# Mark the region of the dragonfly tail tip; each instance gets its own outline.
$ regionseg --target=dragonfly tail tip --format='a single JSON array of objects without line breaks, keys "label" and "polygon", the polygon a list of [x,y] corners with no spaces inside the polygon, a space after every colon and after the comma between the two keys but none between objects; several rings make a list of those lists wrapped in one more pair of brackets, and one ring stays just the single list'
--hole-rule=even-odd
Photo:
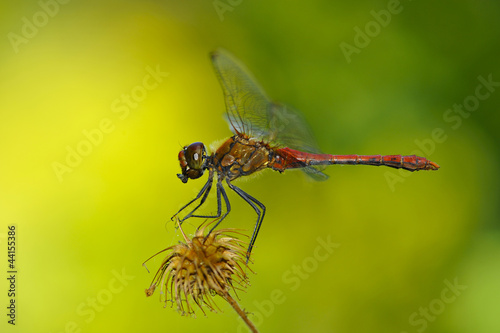
[{"label": "dragonfly tail tip", "polygon": [[430,161],[430,168],[428,169],[433,170],[438,170],[440,167],[437,163]]}]

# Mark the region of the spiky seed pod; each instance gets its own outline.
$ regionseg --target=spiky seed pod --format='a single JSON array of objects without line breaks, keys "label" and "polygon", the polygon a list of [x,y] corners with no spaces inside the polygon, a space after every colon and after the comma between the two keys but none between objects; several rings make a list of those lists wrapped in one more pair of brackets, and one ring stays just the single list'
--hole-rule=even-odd
[{"label": "spiky seed pod", "polygon": [[193,301],[204,313],[203,304],[213,311],[219,310],[212,297],[218,295],[222,297],[234,307],[235,300],[230,296],[229,291],[243,288],[248,286],[248,277],[243,268],[247,266],[245,261],[246,247],[239,239],[228,236],[232,233],[238,233],[233,229],[226,229],[216,230],[206,236],[204,234],[206,227],[210,224],[202,224],[197,230],[194,237],[190,240],[183,233],[186,243],[179,243],[160,252],[168,251],[169,255],[165,259],[154,277],[150,287],[146,291],[146,296],[151,296],[159,285],[164,302],[172,301],[176,303],[178,311],[182,314],[194,314]]}]

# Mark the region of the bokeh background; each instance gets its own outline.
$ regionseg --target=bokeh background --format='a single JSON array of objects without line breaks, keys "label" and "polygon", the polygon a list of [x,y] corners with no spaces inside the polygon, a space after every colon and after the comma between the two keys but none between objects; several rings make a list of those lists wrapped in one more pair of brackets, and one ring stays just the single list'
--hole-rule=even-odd
[{"label": "bokeh background", "polygon": [[[179,172],[177,154],[183,145],[200,140],[208,144],[232,135],[222,117],[225,105],[207,53],[223,46],[246,64],[270,96],[303,111],[323,151],[336,154],[411,154],[417,150],[442,166],[438,172],[400,172],[388,168],[333,166],[326,170],[331,179],[321,183],[308,182],[301,172],[263,172],[260,177],[236,184],[266,204],[268,209],[254,253],[250,286],[246,293],[239,293],[241,303],[262,332],[500,332],[500,251],[498,166],[500,86],[479,89],[483,97],[470,113],[449,111],[455,104],[472,103],[481,77],[500,83],[500,4],[496,1],[360,1],[350,4],[338,1],[68,1],[43,0],[1,3],[0,155],[1,331],[14,332],[246,332],[233,310],[219,299],[220,312],[186,318],[159,302],[159,293],[147,299],[144,293],[163,258],[159,256],[147,263],[151,274],[141,265],[150,255],[182,239],[169,218],[201,188],[205,179],[182,184],[175,175]],[[7,325],[7,225],[17,225],[17,326]],[[256,213],[233,193],[228,193],[234,209],[223,225],[252,230]],[[318,239],[339,244],[326,258],[317,256]],[[186,222],[186,232],[192,233],[202,220]],[[215,198],[211,195],[204,212],[215,212]],[[358,48],[346,57],[340,45]],[[79,149],[86,154],[79,159],[67,152]],[[273,293],[282,293],[279,304],[271,303]],[[156,81],[147,78],[151,71],[159,73]],[[94,133],[91,145],[85,133]],[[358,33],[370,29],[366,39]]]}]

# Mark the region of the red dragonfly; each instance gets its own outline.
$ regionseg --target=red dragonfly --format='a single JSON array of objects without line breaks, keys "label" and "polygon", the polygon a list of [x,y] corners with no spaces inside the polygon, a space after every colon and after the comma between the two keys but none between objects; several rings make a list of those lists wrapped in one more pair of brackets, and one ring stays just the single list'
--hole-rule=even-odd
[{"label": "red dragonfly", "polygon": [[[196,201],[200,200],[196,207],[181,219],[181,222],[191,217],[212,218],[220,218],[210,231],[214,230],[218,225],[231,211],[231,206],[223,185],[223,181],[256,211],[257,219],[247,252],[248,260],[264,218],[266,207],[259,201],[232,183],[235,179],[253,174],[266,168],[270,168],[281,173],[287,169],[300,168],[309,176],[316,180],[325,180],[329,177],[321,171],[326,165],[339,164],[385,166],[413,171],[424,170],[437,170],[440,166],[424,157],[393,155],[333,155],[321,153],[308,126],[300,113],[282,104],[272,102],[245,67],[224,50],[217,50],[210,55],[224,94],[226,106],[226,118],[234,135],[225,141],[216,151],[209,155],[203,143],[196,142],[184,147],[177,156],[183,173],[176,175],[185,183],[190,179],[198,179],[208,169],[208,180],[196,197],[181,208],[171,219]],[[217,200],[217,215],[194,215],[203,204],[211,190],[215,173],[217,176],[216,188]],[[227,210],[222,214],[222,199]]]}]

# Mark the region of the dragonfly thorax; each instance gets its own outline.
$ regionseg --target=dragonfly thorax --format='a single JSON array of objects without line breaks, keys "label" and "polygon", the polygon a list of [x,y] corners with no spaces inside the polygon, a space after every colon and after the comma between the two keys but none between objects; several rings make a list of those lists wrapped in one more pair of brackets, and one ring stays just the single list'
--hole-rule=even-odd
[{"label": "dragonfly thorax", "polygon": [[182,172],[182,174],[177,174],[178,178],[185,184],[189,179],[194,179],[198,178],[202,176],[206,167],[206,158],[207,156],[205,147],[203,143],[199,142],[196,142],[184,147],[179,153],[178,157]]}]

